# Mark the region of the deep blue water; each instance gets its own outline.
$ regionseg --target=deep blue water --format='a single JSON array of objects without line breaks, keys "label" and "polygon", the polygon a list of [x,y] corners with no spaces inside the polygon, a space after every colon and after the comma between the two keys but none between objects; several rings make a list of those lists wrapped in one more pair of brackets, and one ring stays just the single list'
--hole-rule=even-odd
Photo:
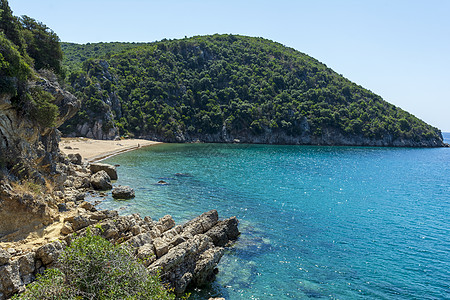
[{"label": "deep blue water", "polygon": [[[228,251],[220,263],[217,279],[211,286],[196,291],[190,299],[204,299],[213,296],[229,299],[356,299],[450,299],[450,148],[428,149],[350,147],[329,147],[202,144],[163,144],[130,152],[108,159],[107,163],[120,164],[118,184],[129,185],[136,189],[136,198],[128,201],[116,201],[108,196],[100,207],[118,209],[124,214],[139,212],[156,220],[169,212],[179,224],[211,209],[217,209],[220,217],[238,216],[242,234],[235,246]],[[155,185],[161,179],[167,181],[169,185]]]}]

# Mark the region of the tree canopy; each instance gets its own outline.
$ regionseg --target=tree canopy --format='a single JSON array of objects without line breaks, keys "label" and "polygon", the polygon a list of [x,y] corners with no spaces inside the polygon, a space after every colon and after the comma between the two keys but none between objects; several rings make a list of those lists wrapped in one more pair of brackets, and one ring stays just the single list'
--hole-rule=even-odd
[{"label": "tree canopy", "polygon": [[[375,141],[388,136],[393,139],[440,139],[440,132],[410,114],[385,101],[379,96],[348,80],[310,56],[266,39],[232,35],[212,35],[173,40],[168,40],[147,44],[98,44],[83,45],[65,44],[66,61],[75,62],[74,57],[87,57],[68,77],[68,82],[77,96],[84,101],[82,110],[64,129],[66,133],[73,131],[76,125],[97,118],[102,118],[102,112],[110,110],[115,116],[114,123],[123,135],[147,136],[168,141],[176,141],[183,137],[205,140],[205,136],[221,136],[224,132],[234,137],[282,134],[290,136],[302,135],[321,136],[325,130],[330,129],[344,136],[362,136]],[[84,49],[96,49],[101,56],[87,55]],[[111,98],[119,99],[119,105],[111,105]],[[107,48],[117,47],[118,51],[101,51]]]}]

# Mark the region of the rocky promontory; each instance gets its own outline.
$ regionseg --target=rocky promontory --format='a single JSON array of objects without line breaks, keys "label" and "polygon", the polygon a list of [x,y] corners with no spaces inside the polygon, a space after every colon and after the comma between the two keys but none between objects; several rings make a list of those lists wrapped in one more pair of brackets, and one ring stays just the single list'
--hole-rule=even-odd
[{"label": "rocky promontory", "polygon": [[46,268],[58,267],[58,256],[71,242],[75,234],[82,237],[88,228],[94,234],[99,235],[116,244],[121,244],[131,248],[136,258],[141,259],[150,272],[160,274],[163,282],[168,284],[178,294],[183,294],[189,286],[200,286],[214,279],[218,271],[217,265],[224,253],[224,248],[239,236],[238,221],[234,217],[219,221],[217,210],[209,211],[183,225],[176,225],[171,216],[167,215],[157,221],[153,221],[150,217],[141,218],[138,214],[120,217],[116,211],[97,211],[94,206],[87,202],[82,202],[76,209],[76,214],[64,219],[64,225],[61,229],[61,238],[33,249],[25,250],[17,250],[13,248],[4,249],[0,248],[0,300],[6,299],[16,293],[24,291],[25,285],[33,282],[38,274],[42,274]]}]

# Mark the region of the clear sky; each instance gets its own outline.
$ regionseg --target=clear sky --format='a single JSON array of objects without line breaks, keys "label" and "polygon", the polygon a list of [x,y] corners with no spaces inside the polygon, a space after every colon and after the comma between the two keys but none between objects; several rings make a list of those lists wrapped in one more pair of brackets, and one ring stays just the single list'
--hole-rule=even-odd
[{"label": "clear sky", "polygon": [[63,41],[81,43],[107,41],[148,42],[164,39],[170,39],[217,33],[228,33],[262,37],[276,41],[312,56],[352,81],[380,95],[387,101],[406,110],[443,131],[450,132],[450,0],[274,0],[270,1],[262,0],[122,0],[8,0],[15,15],[27,15],[44,23],[55,31]]}]

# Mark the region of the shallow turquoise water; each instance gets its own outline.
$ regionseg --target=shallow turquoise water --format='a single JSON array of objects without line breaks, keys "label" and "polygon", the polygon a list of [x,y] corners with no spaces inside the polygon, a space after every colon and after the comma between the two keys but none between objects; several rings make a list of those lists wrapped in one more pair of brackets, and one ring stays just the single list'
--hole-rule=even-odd
[{"label": "shallow turquoise water", "polygon": [[[191,299],[206,299],[209,295],[229,299],[355,299],[442,299],[450,297],[450,149],[373,148],[203,144],[164,144],[127,153],[108,159],[107,163],[120,164],[118,184],[133,186],[136,191],[136,199],[124,202],[107,197],[101,207],[118,209],[124,214],[138,212],[156,219],[170,212],[178,224],[211,209],[217,209],[221,217],[238,216],[242,234],[238,242],[222,259],[217,280],[211,286],[195,292]],[[169,185],[155,185],[161,179],[167,181]]]}]

